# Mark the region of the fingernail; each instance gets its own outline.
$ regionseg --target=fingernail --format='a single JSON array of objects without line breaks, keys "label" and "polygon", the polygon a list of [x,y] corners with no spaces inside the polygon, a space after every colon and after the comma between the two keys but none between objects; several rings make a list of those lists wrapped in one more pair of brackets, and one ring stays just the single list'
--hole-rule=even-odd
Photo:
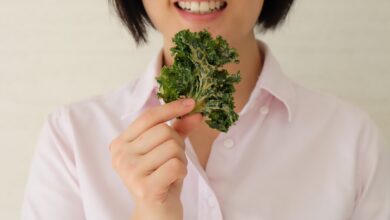
[{"label": "fingernail", "polygon": [[182,100],[182,104],[187,107],[192,106],[194,104],[194,100],[190,98],[189,98]]}]

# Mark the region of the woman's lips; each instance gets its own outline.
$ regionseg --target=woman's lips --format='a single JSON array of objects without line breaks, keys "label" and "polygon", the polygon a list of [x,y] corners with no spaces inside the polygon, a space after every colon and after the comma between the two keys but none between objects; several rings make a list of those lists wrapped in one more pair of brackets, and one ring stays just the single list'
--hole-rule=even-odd
[{"label": "woman's lips", "polygon": [[176,1],[174,4],[180,15],[186,20],[192,22],[208,22],[213,20],[220,16],[227,6],[227,2],[223,1]]}]

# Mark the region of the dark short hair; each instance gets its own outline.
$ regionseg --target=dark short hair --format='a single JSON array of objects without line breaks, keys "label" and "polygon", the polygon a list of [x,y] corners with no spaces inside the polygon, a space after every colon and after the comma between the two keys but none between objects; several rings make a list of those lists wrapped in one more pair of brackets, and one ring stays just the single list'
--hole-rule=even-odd
[{"label": "dark short hair", "polygon": [[[153,28],[153,24],[148,16],[141,0],[107,0],[111,3],[122,22],[127,28],[131,33],[135,41],[138,45],[147,42],[147,26],[149,25]],[[285,19],[294,1],[295,0],[264,0],[264,2],[262,10],[257,21],[257,24],[263,32],[270,29],[274,29],[282,23]]]}]

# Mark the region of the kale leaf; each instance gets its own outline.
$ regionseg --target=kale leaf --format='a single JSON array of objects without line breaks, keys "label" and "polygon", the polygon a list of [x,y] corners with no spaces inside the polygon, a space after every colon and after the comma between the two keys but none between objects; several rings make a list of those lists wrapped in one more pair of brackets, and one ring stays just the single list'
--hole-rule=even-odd
[{"label": "kale leaf", "polygon": [[232,62],[239,63],[238,54],[234,48],[230,48],[227,42],[220,35],[213,39],[210,33],[205,29],[199,32],[191,32],[187,29],[178,32],[172,40],[175,45],[170,50],[174,58],[174,62],[172,66],[164,66],[161,70],[160,75],[156,79],[160,86],[157,96],[163,99],[166,104],[181,98],[193,98],[196,102],[196,107],[188,114],[197,113],[201,113],[205,118],[205,122],[212,128],[223,132],[227,132],[230,126],[234,124],[238,119],[238,115],[234,110],[234,106],[233,93],[236,91],[233,84],[241,82],[240,70],[235,74],[229,74],[227,70],[222,68],[223,65]]}]

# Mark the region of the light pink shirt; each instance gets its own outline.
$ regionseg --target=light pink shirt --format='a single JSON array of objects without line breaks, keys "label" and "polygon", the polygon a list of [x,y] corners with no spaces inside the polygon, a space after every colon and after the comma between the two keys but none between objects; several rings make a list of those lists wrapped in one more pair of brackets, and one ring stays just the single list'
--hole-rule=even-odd
[{"label": "light pink shirt", "polygon": [[[206,169],[202,169],[190,142],[186,139],[186,154],[188,161],[188,173],[185,179],[181,196],[186,220],[390,220],[390,154],[378,129],[366,112],[334,96],[309,90],[299,85],[286,76],[266,45],[259,41],[266,55],[263,69],[249,100],[239,114],[239,120],[225,133],[220,133],[213,145]],[[108,147],[112,140],[124,131],[135,118],[147,108],[162,104],[155,96],[157,84],[154,78],[161,68],[162,54],[160,50],[142,76],[109,93],[60,107],[48,115],[42,128],[25,193],[22,215],[22,219],[41,220],[128,220],[134,207],[134,202],[121,180],[112,168],[110,155]]]}]

